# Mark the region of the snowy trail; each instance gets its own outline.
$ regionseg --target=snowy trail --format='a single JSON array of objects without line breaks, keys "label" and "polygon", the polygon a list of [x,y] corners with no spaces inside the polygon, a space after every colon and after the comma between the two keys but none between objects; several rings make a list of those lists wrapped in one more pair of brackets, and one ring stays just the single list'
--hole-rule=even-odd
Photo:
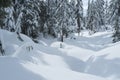
[{"label": "snowy trail", "polygon": [[[112,78],[117,80],[117,79],[119,80],[120,74],[119,76],[120,72],[119,66],[120,67],[119,61],[120,56],[119,51],[119,45],[120,47],[119,43],[117,44],[111,44],[112,39],[111,38],[111,32],[106,32],[102,33],[98,33],[92,36],[88,36],[77,37],[76,40],[72,40],[68,39],[64,41],[66,42],[63,44],[64,48],[63,49],[59,49],[59,50],[67,55],[68,56],[64,59],[68,60],[68,62],[67,62],[71,69],[74,71],[85,73],[91,74],[93,75],[100,76],[106,78],[112,77],[111,80],[112,80]],[[58,48],[60,43],[56,42],[51,45],[53,47],[54,47]],[[69,59],[71,57],[73,58],[70,61],[70,65],[69,63]],[[86,42],[86,44],[84,44],[82,43]],[[93,44],[95,46],[92,46]],[[91,43],[92,45],[90,45]],[[69,58],[67,57],[69,56]],[[118,46],[115,46],[116,45]]]}]

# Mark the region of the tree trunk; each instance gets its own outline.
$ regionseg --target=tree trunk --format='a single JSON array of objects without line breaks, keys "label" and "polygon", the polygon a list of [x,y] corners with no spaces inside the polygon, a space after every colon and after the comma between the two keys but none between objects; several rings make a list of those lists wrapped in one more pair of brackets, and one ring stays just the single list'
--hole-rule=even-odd
[{"label": "tree trunk", "polygon": [[78,37],[80,34],[81,25],[80,22],[80,15],[78,13],[77,17],[77,21],[78,29]]}]

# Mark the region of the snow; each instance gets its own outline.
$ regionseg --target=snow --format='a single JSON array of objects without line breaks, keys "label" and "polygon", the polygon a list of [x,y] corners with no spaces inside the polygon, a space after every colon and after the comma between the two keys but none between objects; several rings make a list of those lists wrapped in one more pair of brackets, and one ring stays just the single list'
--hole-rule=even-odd
[{"label": "snow", "polygon": [[[4,42],[4,47],[6,54],[6,56],[2,57],[1,55],[0,60],[0,79],[3,80],[120,80],[120,66],[119,59],[120,61],[120,56],[119,52],[120,42],[113,44],[111,34],[112,36],[112,32],[110,31],[96,33],[93,35],[89,35],[88,31],[83,31],[81,37],[76,34],[72,36],[76,39],[66,38],[63,43],[60,42],[55,39],[41,39],[38,44],[34,43],[30,38],[22,34],[20,34],[21,38],[25,41],[20,41],[16,33],[13,33],[3,30],[0,29],[1,36],[2,34],[2,39]],[[62,48],[60,48],[60,44],[62,44]]]},{"label": "snow", "polygon": [[1,57],[0,60],[0,76],[1,80],[34,80],[32,79],[37,80],[44,80],[44,78],[39,75],[38,75],[34,73],[29,70],[28,70],[23,66],[24,62],[16,58],[8,57]]}]

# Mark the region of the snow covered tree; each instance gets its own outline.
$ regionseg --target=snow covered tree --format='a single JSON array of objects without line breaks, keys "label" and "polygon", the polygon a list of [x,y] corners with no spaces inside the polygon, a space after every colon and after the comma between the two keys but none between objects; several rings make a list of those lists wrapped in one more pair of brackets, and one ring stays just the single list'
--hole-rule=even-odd
[{"label": "snow covered tree", "polygon": [[44,34],[45,34],[47,35],[45,36],[50,35],[54,37],[57,37],[56,26],[56,18],[55,20],[56,9],[58,5],[58,1],[56,0],[46,0],[46,5],[47,5],[46,9],[45,20],[46,18],[44,25]]},{"label": "snow covered tree", "polygon": [[58,23],[58,30],[60,34],[60,39],[62,43],[64,41],[63,38],[65,34],[66,31],[67,33],[66,28],[67,27],[66,23],[67,17],[66,19],[67,15],[66,10],[67,5],[66,4],[67,0],[61,0],[60,6],[61,5],[59,8],[59,11],[58,11],[56,16],[58,17],[56,18]]},{"label": "snow covered tree", "polygon": [[69,34],[69,33],[73,31],[72,26],[70,25],[74,25],[70,23],[73,23],[71,21],[75,22],[74,21],[73,12],[71,15],[71,9],[72,9],[68,0],[59,0],[59,2],[57,3],[59,3],[56,14],[55,13],[55,18],[57,22],[57,33],[60,34],[61,39],[60,37],[61,42],[63,42],[63,37],[66,36],[66,38]]},{"label": "snow covered tree", "polygon": [[13,10],[12,14],[13,20],[12,19],[14,27],[15,31],[15,32],[20,33],[21,31],[21,20],[23,12],[22,12],[24,1],[25,0],[13,0],[13,4],[12,8],[13,6]]},{"label": "snow covered tree", "polygon": [[2,28],[3,30],[5,23],[4,24],[6,13],[4,9],[2,8],[0,8],[0,28]]},{"label": "snow covered tree", "polygon": [[7,14],[5,10],[5,8],[10,6],[11,4],[11,0],[1,0],[0,3],[0,28],[2,28],[3,29],[5,25],[5,19]]},{"label": "snow covered tree", "polygon": [[[105,25],[108,25],[109,23],[109,2],[106,0],[105,3],[105,8],[104,15],[105,13],[104,17]],[[106,26],[106,28],[107,28],[107,27]]]},{"label": "snow covered tree", "polygon": [[120,26],[119,22],[119,18],[116,18],[116,21],[114,25],[114,30],[113,39],[113,43],[120,41],[120,28],[119,24]]},{"label": "snow covered tree", "polygon": [[95,22],[95,18],[96,20],[95,15],[95,6],[94,8],[95,5],[93,0],[91,1],[89,0],[88,3],[87,17],[87,26],[86,27],[89,31],[90,29],[90,34],[93,34],[95,31],[95,24],[94,26]]},{"label": "snow covered tree", "polygon": [[6,54],[5,53],[2,45],[1,39],[0,42],[0,53],[2,56]]},{"label": "snow covered tree", "polygon": [[11,0],[1,0],[0,3],[0,7],[5,7],[3,8],[8,7],[11,5]]},{"label": "snow covered tree", "polygon": [[110,3],[110,12],[111,16],[110,14],[111,18],[110,16],[111,23],[113,23],[114,27],[113,40],[113,42],[117,42],[120,41],[120,23],[119,25],[120,21],[120,0],[113,0],[115,1],[111,0]]},{"label": "snow covered tree", "polygon": [[105,25],[104,21],[105,23],[104,19],[105,21],[104,16],[105,16],[104,11],[104,0],[94,0],[96,1],[92,0],[93,1],[89,0],[88,2],[88,6],[87,17],[87,30],[88,28],[90,30],[90,34],[92,34],[101,30],[104,30],[104,27],[103,26]]},{"label": "snow covered tree", "polygon": [[41,17],[40,12],[41,12],[40,5],[42,2],[43,1],[35,0],[12,0],[12,5],[13,3],[12,7],[11,7],[8,9],[7,10],[9,13],[8,17],[6,19],[6,24],[7,22],[6,27],[10,26],[9,27],[9,29],[12,25],[12,28],[11,29],[15,31],[17,34],[22,33],[32,38],[36,38],[38,36],[38,32],[39,32],[41,26],[40,25],[41,20],[40,22],[40,15]]},{"label": "snow covered tree", "polygon": [[[5,8],[9,7],[11,4],[11,0],[1,0],[0,5],[0,28],[2,28],[3,29],[5,25],[5,20],[7,13],[5,12]],[[0,52],[3,56],[5,53],[5,52],[3,48],[3,44],[2,41],[3,43],[2,38],[2,33],[0,33]]]},{"label": "snow covered tree", "polygon": [[77,0],[76,9],[77,9],[76,12],[76,16],[78,29],[78,34],[80,34],[81,30],[83,27],[82,28],[83,24],[82,26],[83,22],[83,4],[82,0]]},{"label": "snow covered tree", "polygon": [[[57,25],[56,20],[57,9],[59,8],[59,1],[57,0],[46,0],[44,6],[40,7],[45,10],[41,11],[41,15],[42,14],[45,16],[41,16],[41,20],[45,22],[40,23],[43,25],[43,31],[42,29],[44,36],[45,37],[49,35],[53,37],[57,37],[57,28],[56,23]],[[43,7],[45,8],[42,8]]]},{"label": "snow covered tree", "polygon": [[24,0],[25,1],[23,5],[22,13],[21,24],[21,31],[22,33],[27,35],[28,36],[32,38],[36,38],[38,34],[37,35],[38,29],[37,31],[38,27],[38,22],[39,14],[37,10],[35,9],[38,8],[37,4],[35,0],[26,1]]},{"label": "snow covered tree", "polygon": [[98,18],[97,17],[98,21],[98,26],[103,26],[105,24],[104,21],[105,23],[104,18],[104,14],[105,16],[104,12],[105,8],[104,7],[105,3],[104,0],[96,0],[95,2],[96,8],[96,12],[98,13],[95,13],[99,15],[97,16]]}]

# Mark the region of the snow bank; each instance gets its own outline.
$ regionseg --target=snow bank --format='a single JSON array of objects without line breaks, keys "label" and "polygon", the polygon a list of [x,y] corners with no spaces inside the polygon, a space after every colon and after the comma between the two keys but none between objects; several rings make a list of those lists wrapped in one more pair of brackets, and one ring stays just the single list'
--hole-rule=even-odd
[{"label": "snow bank", "polygon": [[13,32],[14,33],[8,32],[10,31],[2,30],[0,28],[0,37],[1,35],[0,39],[2,39],[2,43],[3,43],[6,55],[13,55],[13,54],[19,47],[25,43],[29,42],[33,43],[33,41],[28,37],[22,34],[20,34],[21,38],[25,41],[21,41],[18,39],[18,35],[17,34]]},{"label": "snow bank", "polygon": [[45,80],[43,76],[42,78],[42,76],[35,73],[29,70],[23,66],[24,62],[16,58],[8,57],[0,57],[0,79],[3,80]]}]

